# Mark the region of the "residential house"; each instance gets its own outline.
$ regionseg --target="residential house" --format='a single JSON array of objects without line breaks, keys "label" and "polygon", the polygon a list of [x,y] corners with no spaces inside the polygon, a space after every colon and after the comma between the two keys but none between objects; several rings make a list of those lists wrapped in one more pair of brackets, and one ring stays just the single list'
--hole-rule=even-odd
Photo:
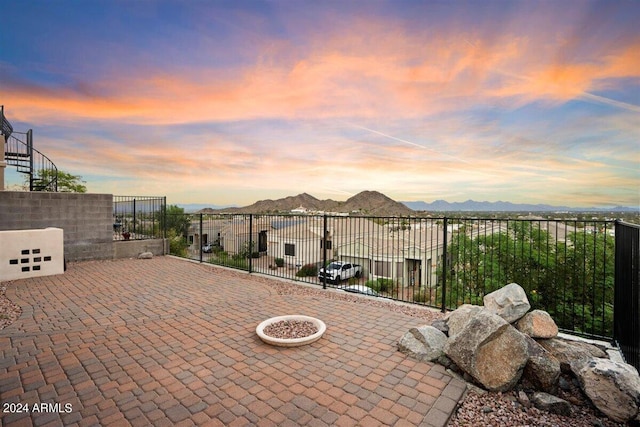
[{"label": "residential house", "polygon": [[[193,251],[199,251],[201,247],[209,243],[219,247],[223,250],[230,254],[235,254],[247,249],[250,241],[254,242],[252,252],[257,251],[265,254],[267,250],[267,231],[271,228],[270,221],[268,217],[251,218],[247,215],[235,215],[233,216],[203,216],[202,221],[196,220],[191,222],[188,231],[188,235],[189,249]],[[254,232],[249,232],[251,228]]]},{"label": "residential house", "polygon": [[444,244],[444,232],[442,227],[430,221],[413,220],[403,228],[392,223],[377,227],[373,232],[362,238],[344,242],[336,247],[336,257],[342,260],[362,264],[365,276],[371,279],[383,278],[392,280],[399,285],[406,287],[416,287],[435,286],[437,282],[437,268],[442,259]]}]

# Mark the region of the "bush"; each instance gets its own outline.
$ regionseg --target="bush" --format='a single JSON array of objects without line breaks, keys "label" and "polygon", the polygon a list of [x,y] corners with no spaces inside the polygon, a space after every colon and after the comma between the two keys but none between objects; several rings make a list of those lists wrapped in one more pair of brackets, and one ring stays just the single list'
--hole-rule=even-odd
[{"label": "bush", "polygon": [[283,267],[284,265],[284,259],[282,258],[275,258],[275,263],[277,267]]},{"label": "bush", "polygon": [[303,266],[302,266],[298,272],[296,274],[297,277],[312,277],[317,275],[318,270],[316,265],[314,264],[307,264]]},{"label": "bush", "polygon": [[417,303],[420,303],[425,304],[429,301],[428,294],[425,290],[421,289],[416,291],[415,291],[413,295],[413,301]]},{"label": "bush", "polygon": [[169,242],[170,254],[181,257],[188,258],[188,244],[186,240],[181,235],[177,235],[174,230],[169,230],[167,235]]},{"label": "bush", "polygon": [[378,278],[375,280],[368,280],[365,285],[376,291],[380,293],[389,293],[393,291],[395,285],[393,279],[382,278]]},{"label": "bush", "polygon": [[259,258],[260,257],[260,253],[256,251],[257,252],[252,252],[251,257],[255,259]]},{"label": "bush", "polygon": [[244,270],[248,270],[248,264],[247,260],[241,255],[236,254],[230,257],[227,252],[222,252],[215,257],[213,257],[208,261],[213,264],[225,266]]}]

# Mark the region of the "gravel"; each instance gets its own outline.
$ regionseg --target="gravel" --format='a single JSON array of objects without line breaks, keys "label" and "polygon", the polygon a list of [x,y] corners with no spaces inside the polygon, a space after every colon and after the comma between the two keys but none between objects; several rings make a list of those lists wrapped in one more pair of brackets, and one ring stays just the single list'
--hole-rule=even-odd
[{"label": "gravel", "polygon": [[0,330],[11,324],[20,317],[22,313],[22,309],[7,298],[5,294],[6,292],[6,285],[0,283]]},{"label": "gravel", "polygon": [[[371,297],[332,289],[324,290],[319,289],[303,284],[292,284],[264,278],[260,277],[256,277],[258,280],[263,281],[271,287],[280,295],[303,295],[343,301],[359,304],[382,308],[391,311],[422,319],[427,324],[443,317],[443,313],[434,309],[414,304],[405,303]],[[399,331],[400,335],[406,331]]]},{"label": "gravel", "polygon": [[318,332],[318,329],[313,322],[300,320],[284,320],[275,322],[268,325],[263,329],[263,333],[273,338],[286,339],[292,339],[308,337]]},{"label": "gravel", "polygon": [[519,400],[517,391],[501,393],[480,392],[472,391],[467,393],[457,410],[449,421],[448,426],[454,427],[461,426],[500,426],[565,427],[602,427],[625,426],[610,420],[596,410],[587,401],[580,405],[572,404],[572,416],[564,416],[550,413],[530,406],[530,402]]}]

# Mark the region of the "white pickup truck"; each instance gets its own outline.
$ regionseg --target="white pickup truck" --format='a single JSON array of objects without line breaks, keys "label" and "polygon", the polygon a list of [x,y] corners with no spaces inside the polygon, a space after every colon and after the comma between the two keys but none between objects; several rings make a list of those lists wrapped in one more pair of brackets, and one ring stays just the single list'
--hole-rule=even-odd
[{"label": "white pickup truck", "polygon": [[362,274],[362,269],[361,265],[338,261],[333,261],[325,268],[319,269],[318,278],[321,282],[326,276],[326,280],[337,284],[341,281],[353,277],[360,278]]}]

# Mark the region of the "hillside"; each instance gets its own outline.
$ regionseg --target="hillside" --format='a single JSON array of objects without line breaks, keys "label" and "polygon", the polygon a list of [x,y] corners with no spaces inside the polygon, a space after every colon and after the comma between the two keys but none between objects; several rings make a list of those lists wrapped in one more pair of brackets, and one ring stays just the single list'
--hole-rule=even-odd
[{"label": "hillside", "polygon": [[320,200],[306,193],[297,195],[275,200],[268,199],[259,201],[251,205],[245,207],[225,209],[226,212],[243,213],[273,213],[286,211],[287,212],[302,206],[308,210],[321,211],[329,210],[340,203],[329,199],[327,200]]},{"label": "hillside", "polygon": [[201,213],[269,213],[288,212],[299,207],[303,207],[311,211],[357,213],[363,215],[388,216],[406,216],[414,214],[414,211],[403,204],[395,201],[383,194],[375,191],[364,191],[343,202],[331,200],[320,200],[306,193],[275,200],[268,199],[259,201],[246,207],[220,209],[216,210],[208,208],[200,210]]},{"label": "hillside", "polygon": [[395,201],[384,194],[374,191],[364,191],[352,197],[342,204],[340,208],[340,212],[349,212],[358,211],[363,215],[386,216],[406,216],[414,214],[414,211],[403,204]]}]

